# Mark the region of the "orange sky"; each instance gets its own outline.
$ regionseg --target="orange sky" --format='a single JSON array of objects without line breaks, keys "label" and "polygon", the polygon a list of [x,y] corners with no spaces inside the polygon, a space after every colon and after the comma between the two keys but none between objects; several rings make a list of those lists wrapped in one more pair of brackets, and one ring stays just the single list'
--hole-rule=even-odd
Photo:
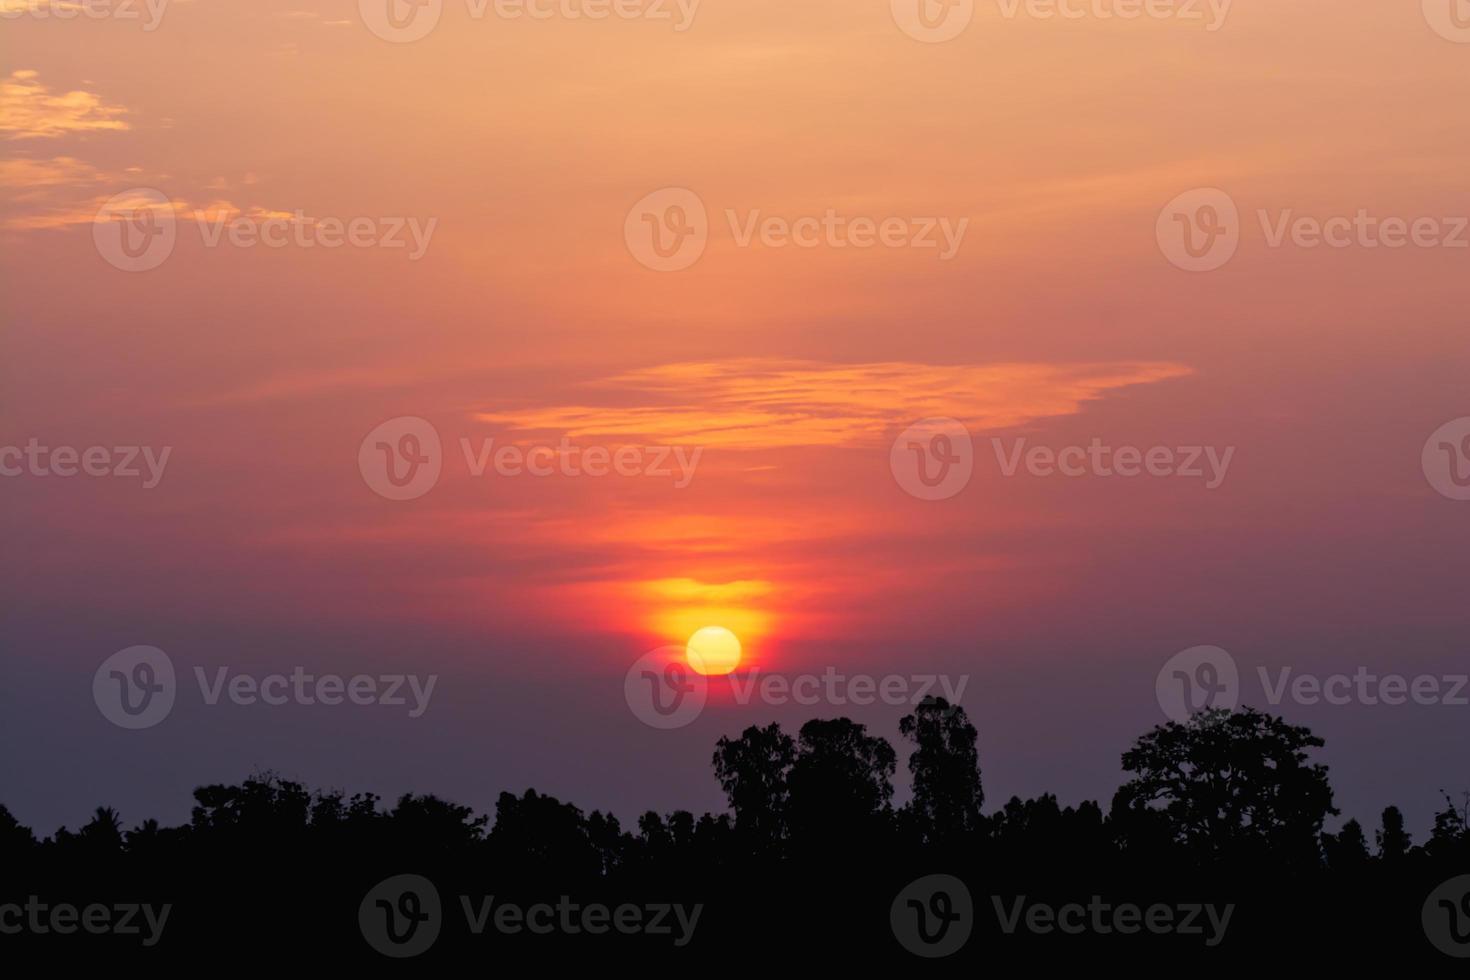
[{"label": "orange sky", "polygon": [[[239,621],[293,636],[380,624],[420,630],[425,649],[479,636],[473,669],[497,681],[566,671],[618,678],[635,654],[716,619],[741,632],[754,663],[790,668],[838,662],[997,664],[1040,691],[1056,663],[1148,664],[1194,643],[1237,644],[1248,658],[1288,644],[1325,658],[1345,634],[1384,636],[1427,618],[1443,626],[1410,655],[1433,661],[1460,650],[1440,581],[1409,590],[1465,534],[1417,469],[1424,436],[1465,409],[1467,250],[1271,248],[1256,214],[1431,216],[1470,215],[1470,132],[1458,122],[1470,88],[1470,47],[1436,35],[1415,3],[1235,2],[1219,31],[1176,20],[1007,18],[1000,3],[976,2],[973,23],[951,42],[922,44],[897,28],[888,0],[702,0],[687,31],[653,20],[479,19],[451,0],[432,34],[411,44],[382,41],[365,28],[355,0],[172,0],[154,31],[124,19],[37,20],[22,0],[6,0],[0,77],[0,250],[4,263],[1,443],[172,445],[169,478],[145,494],[87,481],[0,484],[26,568],[5,582],[23,615],[11,639],[30,650],[62,645],[53,615],[81,603],[99,646],[123,630],[185,621],[217,637]],[[1041,443],[1238,447],[1230,479],[1216,492],[1185,482],[1004,478],[989,439]],[[460,440],[527,446],[565,438],[580,446],[673,445],[702,451],[693,479],[471,476]],[[737,230],[754,215],[792,220],[832,210],[851,218],[968,221],[959,249],[742,246]],[[297,214],[313,219],[434,222],[425,249],[208,246],[198,222]],[[1160,209],[1184,190],[1224,188],[1243,214],[1240,250],[1223,269],[1193,275],[1170,266],[1154,236]],[[372,493],[353,463],[365,433],[399,415],[428,419],[443,440],[443,476],[428,496],[395,503]],[[906,494],[890,473],[889,446],[912,421],[959,418],[975,439],[976,477],[960,496],[930,503]],[[656,273],[631,255],[623,230],[635,201],[666,187],[691,189],[708,211],[708,245],[689,269]],[[151,272],[113,269],[94,247],[93,222],[104,201],[140,187],[162,192],[179,230],[174,252]],[[1153,668],[1119,667],[1146,704]],[[1303,641],[1303,621],[1332,634]]]}]

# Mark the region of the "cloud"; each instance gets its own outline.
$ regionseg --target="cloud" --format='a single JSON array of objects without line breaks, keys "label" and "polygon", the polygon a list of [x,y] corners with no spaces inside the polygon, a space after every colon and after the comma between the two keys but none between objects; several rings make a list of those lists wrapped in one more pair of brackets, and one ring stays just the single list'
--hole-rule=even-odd
[{"label": "cloud", "polygon": [[48,159],[17,158],[0,161],[0,183],[13,191],[18,188],[23,192],[31,189],[92,184],[100,183],[109,177],[90,164],[72,157],[60,156]]},{"label": "cloud", "polygon": [[74,133],[128,130],[130,125],[120,117],[127,113],[126,107],[105,105],[96,94],[79,90],[53,95],[34,70],[16,70],[0,81],[0,133],[10,140],[55,138]]},{"label": "cloud", "polygon": [[737,449],[767,449],[819,445],[866,446],[878,443],[893,426],[931,417],[952,417],[981,430],[1011,428],[1043,418],[1075,414],[1084,404],[1117,389],[1190,375],[1188,366],[1165,362],[1127,362],[1076,364],[1004,363],[985,365],[938,365],[901,362],[885,362],[847,365],[762,359],[670,364],[621,374],[592,384],[606,404],[563,404],[475,414],[476,419],[515,430],[564,433],[571,438],[629,438]]}]

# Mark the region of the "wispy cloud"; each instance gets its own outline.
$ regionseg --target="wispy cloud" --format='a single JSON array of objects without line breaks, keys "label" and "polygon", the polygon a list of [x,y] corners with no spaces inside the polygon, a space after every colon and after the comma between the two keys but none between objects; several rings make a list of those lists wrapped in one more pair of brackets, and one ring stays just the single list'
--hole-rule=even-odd
[{"label": "wispy cloud", "polygon": [[1043,418],[1074,414],[1087,402],[1124,387],[1157,382],[1193,373],[1186,365],[1164,362],[1126,362],[1075,364],[1016,363],[951,365],[887,362],[846,365],[762,359],[670,364],[621,374],[592,384],[600,397],[575,404],[557,404],[475,414],[479,420],[517,430],[562,432],[573,438],[633,437],[738,449],[764,449],[815,445],[860,446],[875,444],[893,425],[927,417],[954,417],[979,429],[1005,429]]},{"label": "wispy cloud", "polygon": [[127,130],[130,124],[122,118],[128,111],[125,107],[106,104],[95,93],[79,90],[54,95],[38,77],[38,72],[31,70],[16,70],[0,82],[0,131],[8,140],[49,139],[77,133]]}]

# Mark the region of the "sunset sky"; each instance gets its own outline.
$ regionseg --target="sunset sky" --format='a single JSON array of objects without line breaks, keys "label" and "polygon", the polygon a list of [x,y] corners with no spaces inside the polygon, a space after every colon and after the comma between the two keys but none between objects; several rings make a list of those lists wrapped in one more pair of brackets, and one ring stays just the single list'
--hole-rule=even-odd
[{"label": "sunset sky", "polygon": [[[1,477],[0,802],[46,834],[109,803],[126,819],[184,820],[191,788],[272,768],[316,786],[438,793],[481,808],[527,786],[632,820],[642,810],[723,806],[708,763],[716,739],[753,724],[849,714],[896,743],[902,707],[740,704],[720,696],[688,727],[657,731],[629,711],[623,679],[639,656],[717,624],[740,635],[746,671],[968,677],[962,702],[978,729],[988,806],[1050,790],[1067,803],[1112,796],[1130,740],[1164,720],[1154,680],[1174,653],[1204,643],[1225,648],[1241,666],[1241,698],[1321,734],[1340,809],[1372,826],[1383,805],[1401,805],[1421,840],[1441,790],[1461,791],[1470,705],[1266,704],[1256,673],[1452,675],[1468,671],[1470,504],[1437,492],[1420,459],[1431,432],[1470,413],[1470,247],[1454,245],[1456,217],[1470,215],[1470,46],[1414,3],[1236,0],[1218,29],[1178,18],[1040,17],[983,0],[956,38],[935,44],[905,34],[887,0],[706,0],[658,18],[511,18],[448,0],[434,29],[415,42],[376,37],[356,0],[171,0],[157,19],[38,16],[36,0],[0,0],[0,324],[0,447],[169,447],[162,479]],[[438,675],[432,706],[417,719],[389,706],[207,705],[193,672],[317,673]],[[1233,449],[1224,479],[1006,474],[1002,458],[1024,445]],[[179,700],[166,722],[138,732],[111,725],[91,699],[98,664],[134,644],[164,649],[179,671]],[[463,448],[493,446],[668,447],[669,475],[475,475]],[[1239,249],[1213,272],[1178,269],[1157,233],[1166,204],[1199,188],[1220,189],[1239,209]],[[928,418],[957,419],[973,439],[973,477],[945,500],[907,493],[890,456],[899,433]],[[366,479],[358,457],[375,426],[423,418],[443,440],[438,483],[415,499],[389,500]],[[640,201],[671,188],[691,192],[707,212],[707,243],[689,267],[657,272],[631,236]],[[1364,211],[1378,220],[1433,218],[1449,240],[1433,247],[1310,247],[1270,238],[1283,216],[1323,221]],[[98,246],[99,209],[155,191],[177,240],[157,268],[128,272]],[[743,239],[752,222],[828,215],[933,228],[938,248]],[[405,247],[238,244],[222,227],[290,220],[306,240],[357,218],[370,238],[399,227]]]}]

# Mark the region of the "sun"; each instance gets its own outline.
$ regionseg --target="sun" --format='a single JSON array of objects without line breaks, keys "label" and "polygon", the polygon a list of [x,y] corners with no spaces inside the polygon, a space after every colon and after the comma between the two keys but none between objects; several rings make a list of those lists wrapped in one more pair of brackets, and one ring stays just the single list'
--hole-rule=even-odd
[{"label": "sun", "polygon": [[701,675],[728,675],[739,665],[742,651],[740,642],[734,633],[724,627],[708,626],[696,631],[689,639],[686,646],[686,657],[691,667]]}]

